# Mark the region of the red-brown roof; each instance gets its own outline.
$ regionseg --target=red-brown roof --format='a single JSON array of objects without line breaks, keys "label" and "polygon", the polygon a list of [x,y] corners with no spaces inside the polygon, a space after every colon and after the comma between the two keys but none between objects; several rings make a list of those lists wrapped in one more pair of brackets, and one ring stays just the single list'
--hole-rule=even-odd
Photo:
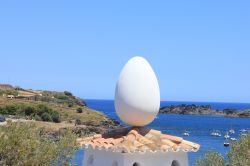
[{"label": "red-brown roof", "polygon": [[117,151],[125,153],[132,153],[136,151],[142,151],[140,152],[151,151],[177,151],[181,150],[187,152],[193,151],[195,152],[199,150],[200,145],[183,139],[183,138],[175,136],[164,134],[157,130],[152,129],[132,127],[133,128],[125,128],[111,131],[103,135],[99,134],[89,137],[83,138],[79,138],[77,141],[81,146],[88,148],[90,145],[93,149],[98,148],[98,149],[103,148],[109,150]]}]

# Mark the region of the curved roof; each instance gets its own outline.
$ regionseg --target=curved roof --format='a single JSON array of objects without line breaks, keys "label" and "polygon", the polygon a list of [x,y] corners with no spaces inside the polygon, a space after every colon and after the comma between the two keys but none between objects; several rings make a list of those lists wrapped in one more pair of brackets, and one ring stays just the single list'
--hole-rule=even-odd
[{"label": "curved roof", "polygon": [[199,149],[200,145],[183,139],[183,138],[162,133],[161,131],[139,127],[133,127],[131,128],[124,128],[116,130],[112,130],[105,134],[97,134],[93,136],[89,137],[81,138],[77,139],[78,144],[85,148],[91,147],[94,149],[102,149],[109,150],[117,152],[126,153],[132,153],[137,151],[142,152],[148,151],[152,152],[161,151],[165,152],[172,151],[177,151],[181,150],[185,152],[192,152],[190,151],[197,152]]}]

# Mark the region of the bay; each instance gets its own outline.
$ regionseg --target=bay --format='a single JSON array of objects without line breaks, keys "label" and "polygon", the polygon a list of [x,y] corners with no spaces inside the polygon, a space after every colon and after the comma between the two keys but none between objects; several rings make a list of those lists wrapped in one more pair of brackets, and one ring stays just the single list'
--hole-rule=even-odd
[{"label": "bay", "polygon": [[[181,115],[174,115],[160,114],[153,122],[145,127],[156,129],[168,134],[182,137],[187,140],[195,142],[201,145],[200,149],[197,153],[193,152],[189,153],[189,164],[192,165],[195,161],[195,159],[204,155],[206,151],[211,150],[215,150],[219,152],[226,157],[227,152],[229,151],[230,147],[223,147],[224,139],[224,135],[229,129],[233,128],[236,133],[231,136],[239,139],[240,134],[239,130],[244,129],[250,129],[250,118],[229,118],[217,116]],[[174,101],[162,101],[161,106],[177,105],[182,104],[210,105],[211,105],[213,109],[219,110],[229,108],[241,110],[250,108],[250,103],[228,103],[206,102],[196,102]],[[117,120],[122,123],[117,116],[115,112],[113,100],[86,100],[88,107],[92,108],[101,112],[102,112],[108,116]],[[70,162],[78,165],[82,165],[84,151],[81,149],[76,152],[74,159]],[[209,134],[214,130],[219,130],[223,136],[220,137],[213,137]],[[186,130],[190,132],[190,136],[186,137],[181,134]]]}]

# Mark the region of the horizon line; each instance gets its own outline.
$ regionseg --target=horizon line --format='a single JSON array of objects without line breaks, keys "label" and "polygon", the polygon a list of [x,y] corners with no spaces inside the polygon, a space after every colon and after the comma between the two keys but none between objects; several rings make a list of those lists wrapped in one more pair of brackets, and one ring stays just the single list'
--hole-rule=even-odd
[{"label": "horizon line", "polygon": [[[226,102],[222,101],[224,102],[220,101],[186,101],[178,100],[180,101],[172,100],[162,100],[159,102],[184,102],[188,103],[186,102],[191,103],[193,102],[198,103],[230,103],[245,104],[250,104],[250,101],[249,103],[247,102]],[[101,100],[110,101],[114,101],[114,99],[101,99],[97,98],[95,99],[91,98],[87,98],[82,100]]]}]

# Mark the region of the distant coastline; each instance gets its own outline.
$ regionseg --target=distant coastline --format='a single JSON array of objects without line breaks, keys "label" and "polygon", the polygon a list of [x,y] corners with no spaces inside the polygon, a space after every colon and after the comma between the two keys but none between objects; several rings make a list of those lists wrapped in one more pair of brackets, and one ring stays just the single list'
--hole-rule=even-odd
[{"label": "distant coastline", "polygon": [[250,108],[248,109],[240,110],[232,108],[225,108],[221,110],[214,110],[211,105],[205,105],[187,104],[180,104],[178,105],[170,105],[161,107],[159,113],[162,114],[172,114],[191,115],[212,115],[230,117],[249,118],[250,116]]}]

